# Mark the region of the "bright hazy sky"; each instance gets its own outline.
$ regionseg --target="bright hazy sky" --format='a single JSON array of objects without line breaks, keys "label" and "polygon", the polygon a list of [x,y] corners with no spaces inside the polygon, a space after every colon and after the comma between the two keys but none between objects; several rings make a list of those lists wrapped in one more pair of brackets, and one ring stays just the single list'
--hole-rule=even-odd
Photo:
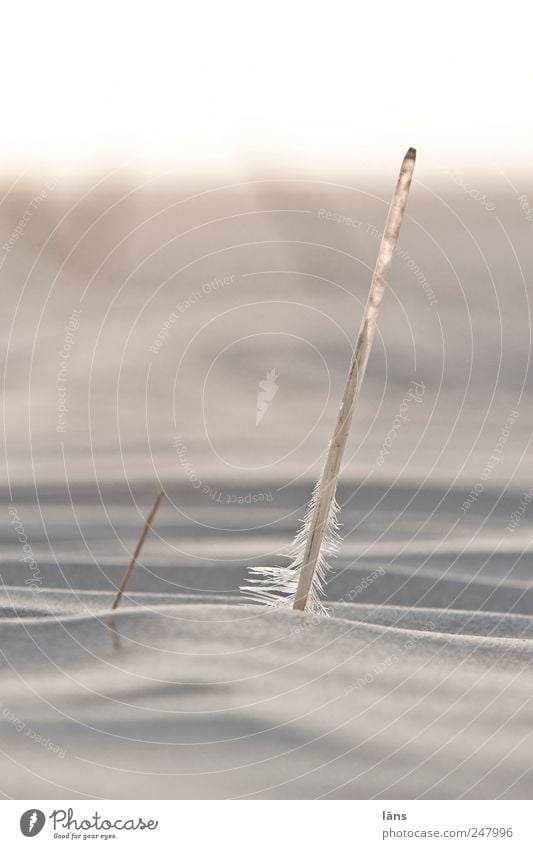
[{"label": "bright hazy sky", "polygon": [[135,170],[180,173],[221,171],[340,172],[390,173],[409,144],[417,147],[427,169],[488,170],[496,163],[505,173],[528,172],[533,163],[533,131],[531,34],[533,21],[532,2],[456,2],[371,2],[321,2],[201,0],[186,2],[92,0],[88,3],[27,0],[19,4],[3,3],[1,58],[3,74],[0,141],[4,172],[107,168],[126,162]]}]

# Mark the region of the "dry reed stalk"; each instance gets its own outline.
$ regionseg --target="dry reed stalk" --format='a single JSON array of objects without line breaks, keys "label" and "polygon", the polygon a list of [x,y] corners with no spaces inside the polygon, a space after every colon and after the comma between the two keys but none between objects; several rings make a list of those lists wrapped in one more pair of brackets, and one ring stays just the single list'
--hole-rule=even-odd
[{"label": "dry reed stalk", "polygon": [[123,578],[123,579],[116,595],[111,610],[115,610],[118,606],[132,573],[144,543],[144,542],[164,495],[164,490],[161,488],[156,497],[154,503],[145,521],[143,529]]}]

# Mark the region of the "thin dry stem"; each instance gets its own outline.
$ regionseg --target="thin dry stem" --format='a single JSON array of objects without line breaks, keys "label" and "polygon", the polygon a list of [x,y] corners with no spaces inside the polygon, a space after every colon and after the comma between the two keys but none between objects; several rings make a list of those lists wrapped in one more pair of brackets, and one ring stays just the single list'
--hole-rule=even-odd
[{"label": "thin dry stem", "polygon": [[112,610],[115,610],[118,606],[132,573],[144,543],[144,542],[164,495],[164,490],[161,489],[157,495],[151,510],[145,521],[144,526],[136,547],[126,570],[124,576],[113,603]]}]

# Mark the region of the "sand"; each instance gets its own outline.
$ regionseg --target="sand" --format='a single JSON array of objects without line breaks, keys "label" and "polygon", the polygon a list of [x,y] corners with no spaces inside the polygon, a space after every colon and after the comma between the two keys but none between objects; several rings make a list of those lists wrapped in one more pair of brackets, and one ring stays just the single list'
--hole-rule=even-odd
[{"label": "sand", "polygon": [[[89,196],[55,228],[78,195],[55,193],[3,262],[6,288],[1,335],[6,366],[5,485],[2,491],[0,626],[0,792],[13,798],[530,798],[533,607],[530,543],[530,392],[528,280],[530,228],[506,187],[493,187],[498,218],[458,190],[442,198],[416,185],[398,255],[346,457],[340,493],[343,546],[326,589],[331,615],[327,620],[247,604],[239,591],[250,565],[282,562],[279,554],[297,531],[330,435],[377,245],[371,227],[382,227],[389,187],[359,192],[337,186],[260,183],[196,198],[159,213],[188,194],[188,189],[145,192],[122,201],[117,187]],[[111,601],[159,484],[168,492],[121,607],[111,615]],[[258,385],[269,369],[277,369],[279,390],[257,426]],[[10,233],[28,197],[19,193],[2,207],[3,229]],[[320,216],[320,209],[357,217],[361,227]],[[420,402],[408,393],[423,385]]]}]

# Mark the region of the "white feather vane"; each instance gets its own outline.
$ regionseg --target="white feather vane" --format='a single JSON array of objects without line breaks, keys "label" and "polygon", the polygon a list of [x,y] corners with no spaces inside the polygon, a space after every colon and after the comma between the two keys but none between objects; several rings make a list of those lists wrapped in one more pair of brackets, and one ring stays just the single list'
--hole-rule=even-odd
[{"label": "white feather vane", "polygon": [[416,157],[416,151],[411,147],[404,157],[390,207],[359,332],[355,343],[345,387],[332,439],[329,445],[323,470],[315,489],[302,527],[297,535],[289,554],[292,563],[286,567],[252,567],[250,571],[254,577],[248,578],[248,586],[241,588],[248,598],[269,605],[290,605],[296,610],[318,613],[327,613],[320,600],[329,568],[327,558],[338,551],[341,542],[338,532],[338,505],[336,501],[336,491],[343,455],[350,429],[354,408],[362,383],[376,328],[377,320],[409,193]]},{"label": "white feather vane", "polygon": [[[276,607],[283,606],[293,607],[315,510],[320,490],[320,479],[315,487],[300,529],[291,545],[283,556],[290,559],[290,566],[259,566],[250,568],[250,574],[258,577],[247,577],[247,585],[241,587],[241,591],[249,600]],[[330,567],[327,559],[335,556],[339,550],[342,541],[338,531],[340,526],[338,521],[339,505],[334,497],[330,506],[328,519],[324,531],[315,573],[306,608],[310,613],[327,615],[327,611],[320,600]]]}]

